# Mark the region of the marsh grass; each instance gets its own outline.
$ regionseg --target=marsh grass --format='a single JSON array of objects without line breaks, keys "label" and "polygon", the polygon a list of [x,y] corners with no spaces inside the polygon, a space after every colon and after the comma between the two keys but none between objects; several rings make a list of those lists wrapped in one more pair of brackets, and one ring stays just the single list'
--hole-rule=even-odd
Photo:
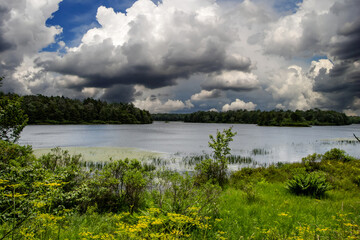
[{"label": "marsh grass", "polygon": [[[214,156],[209,154],[204,154],[200,155],[191,155],[183,157],[181,161],[185,166],[194,166],[197,164],[198,164],[207,159],[213,159]],[[247,156],[234,155],[230,155],[226,157],[226,158],[229,164],[248,164],[257,163],[251,157]]]},{"label": "marsh grass", "polygon": [[325,145],[329,145],[335,143],[337,145],[352,145],[356,146],[356,145],[360,144],[360,142],[355,139],[341,138],[337,139],[333,139],[325,140],[321,141],[321,144]]},{"label": "marsh grass", "polygon": [[253,150],[252,148],[251,154],[256,156],[257,155],[266,155],[271,153],[271,152],[263,148],[254,148]]}]

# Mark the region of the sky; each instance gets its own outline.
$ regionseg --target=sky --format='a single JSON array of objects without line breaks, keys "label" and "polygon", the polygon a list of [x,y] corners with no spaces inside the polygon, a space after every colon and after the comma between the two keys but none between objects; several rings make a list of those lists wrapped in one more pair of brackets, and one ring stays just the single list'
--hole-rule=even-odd
[{"label": "sky", "polygon": [[2,90],[6,92],[14,92],[22,95],[37,94],[83,99],[89,97],[114,102],[131,102],[137,107],[148,110],[152,113],[180,113],[200,111],[224,111],[241,109],[254,110],[268,110],[277,109],[304,110],[316,108],[343,112],[349,115],[360,115],[360,0],[165,0],[159,1],[139,0],[18,0],[0,2],[0,75],[5,77]]}]

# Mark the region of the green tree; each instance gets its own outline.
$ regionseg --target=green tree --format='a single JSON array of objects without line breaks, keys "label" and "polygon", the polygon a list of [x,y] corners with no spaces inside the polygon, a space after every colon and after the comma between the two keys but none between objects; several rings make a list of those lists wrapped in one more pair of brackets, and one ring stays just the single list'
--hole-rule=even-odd
[{"label": "green tree", "polygon": [[[20,134],[23,129],[27,124],[28,118],[21,107],[21,103],[22,99],[16,95],[5,95],[1,94],[0,101],[0,135],[1,139],[10,142],[15,142],[20,138]],[[0,77],[0,86],[3,79],[3,77]]]},{"label": "green tree", "polygon": [[209,147],[213,149],[214,159],[208,159],[203,161],[194,168],[198,171],[197,178],[198,182],[203,183],[209,181],[213,181],[211,182],[217,183],[221,186],[224,186],[227,181],[226,172],[228,165],[228,155],[230,154],[230,150],[229,143],[233,141],[233,137],[238,133],[232,132],[232,128],[224,129],[223,132],[217,131],[216,137],[210,135]]}]

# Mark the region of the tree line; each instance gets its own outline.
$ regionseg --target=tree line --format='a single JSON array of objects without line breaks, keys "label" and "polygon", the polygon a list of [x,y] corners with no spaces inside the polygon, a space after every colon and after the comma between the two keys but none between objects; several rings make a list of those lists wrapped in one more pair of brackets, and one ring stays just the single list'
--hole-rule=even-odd
[{"label": "tree line", "polygon": [[346,125],[354,123],[360,123],[360,117],[349,117],[342,113],[334,111],[315,109],[305,111],[298,110],[294,111],[288,110],[287,111],[281,110],[264,111],[256,110],[253,111],[241,110],[222,112],[206,111],[200,111],[188,114],[153,114],[152,117],[154,121],[178,121],[202,123],[231,123],[254,124],[261,126],[300,126],[323,125]]},{"label": "tree line", "polygon": [[[41,95],[30,95],[21,97],[21,106],[25,113],[29,119],[28,124],[106,124],[145,124],[152,123],[150,112],[136,108],[132,103],[108,103],[104,101],[87,98],[83,100],[73,99],[57,96],[53,96],[49,97]],[[16,94],[6,94],[10,97]]]}]

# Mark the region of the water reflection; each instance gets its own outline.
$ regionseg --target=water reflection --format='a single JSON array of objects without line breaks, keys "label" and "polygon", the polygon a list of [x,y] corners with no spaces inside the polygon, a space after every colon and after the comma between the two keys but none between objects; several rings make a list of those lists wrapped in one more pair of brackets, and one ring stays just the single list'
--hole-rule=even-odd
[{"label": "water reflection", "polygon": [[[275,127],[262,127],[246,124],[207,124],[174,122],[168,123],[156,122],[149,125],[63,125],[27,126],[22,133],[19,143],[23,145],[29,144],[36,148],[71,147],[130,147],[153,151],[182,155],[209,153],[212,151],[208,148],[209,134],[216,134],[217,129],[221,130],[233,126],[233,130],[238,132],[230,146],[234,155],[249,156],[258,162],[264,163],[301,161],[301,158],[313,153],[323,153],[335,147],[345,150],[349,154],[360,159],[360,145],[354,141],[353,133],[359,133],[360,125],[340,126],[328,126],[305,128]],[[253,154],[253,149],[261,149],[268,152],[268,154]]]}]

